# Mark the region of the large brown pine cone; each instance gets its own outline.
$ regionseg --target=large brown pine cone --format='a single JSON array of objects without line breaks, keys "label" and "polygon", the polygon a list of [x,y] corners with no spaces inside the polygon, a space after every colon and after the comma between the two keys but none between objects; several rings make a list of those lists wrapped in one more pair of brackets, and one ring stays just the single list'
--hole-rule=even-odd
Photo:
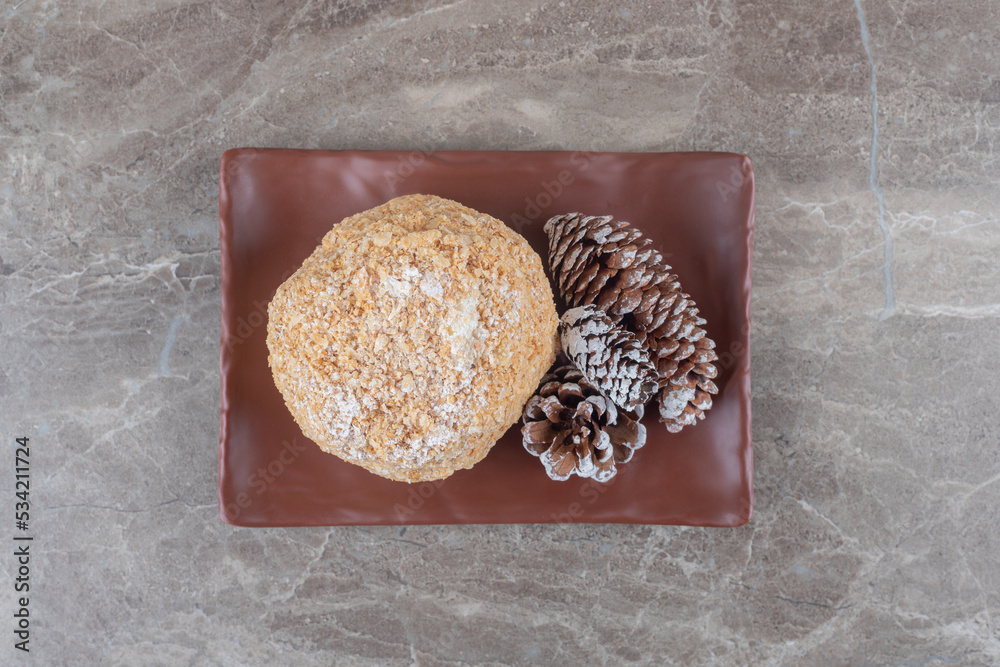
[{"label": "large brown pine cone", "polygon": [[652,241],[627,222],[615,220],[610,216],[588,216],[573,213],[552,217],[544,226],[549,238],[549,265],[561,296],[569,308],[593,304],[606,312],[613,321],[631,330],[649,350],[659,376],[658,402],[660,418],[672,433],[704,417],[704,411],[710,408],[717,389],[712,380],[716,375],[714,343],[708,338],[694,301],[682,291],[677,277],[652,245]]},{"label": "large brown pine cone", "polygon": [[565,481],[573,474],[603,482],[615,476],[618,465],[630,460],[634,451],[645,443],[646,431],[638,419],[620,411],[572,364],[561,358],[556,367],[543,378],[540,389],[524,406],[522,432],[524,448],[539,458],[553,480]]}]

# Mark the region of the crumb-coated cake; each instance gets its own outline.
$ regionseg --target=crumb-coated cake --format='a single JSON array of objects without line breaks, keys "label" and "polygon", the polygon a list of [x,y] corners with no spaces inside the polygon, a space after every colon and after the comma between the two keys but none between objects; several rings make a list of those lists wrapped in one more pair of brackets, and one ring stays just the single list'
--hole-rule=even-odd
[{"label": "crumb-coated cake", "polygon": [[410,482],[442,479],[481,460],[504,432],[520,418],[522,407],[556,358],[558,318],[542,262],[524,238],[493,217],[437,196],[411,195],[395,199],[337,223],[301,267],[279,287],[268,309],[267,345],[273,378],[296,422],[323,450],[386,478]]}]

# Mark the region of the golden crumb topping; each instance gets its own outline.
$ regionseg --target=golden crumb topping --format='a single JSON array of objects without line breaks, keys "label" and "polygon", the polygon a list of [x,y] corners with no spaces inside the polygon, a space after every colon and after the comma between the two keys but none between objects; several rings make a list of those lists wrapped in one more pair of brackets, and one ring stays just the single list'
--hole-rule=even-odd
[{"label": "golden crumb topping", "polygon": [[435,195],[408,195],[353,216],[334,226],[301,268],[279,287],[269,306],[268,344],[274,380],[302,431],[325,450],[382,476],[409,482],[443,478],[482,459],[498,438],[520,417],[520,410],[555,357],[557,317],[551,291],[538,256],[521,236],[496,219]]}]

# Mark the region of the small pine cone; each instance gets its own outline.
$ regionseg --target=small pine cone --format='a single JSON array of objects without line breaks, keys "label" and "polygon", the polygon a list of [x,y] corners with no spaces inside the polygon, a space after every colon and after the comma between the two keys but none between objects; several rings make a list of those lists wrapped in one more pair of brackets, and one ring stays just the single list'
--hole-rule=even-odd
[{"label": "small pine cone", "polygon": [[525,449],[540,459],[551,479],[564,482],[573,474],[605,483],[617,473],[617,465],[627,462],[646,439],[645,427],[638,421],[642,410],[635,419],[619,410],[571,363],[558,363],[544,378],[537,393],[526,403],[523,413],[522,437]]},{"label": "small pine cone", "polygon": [[629,329],[648,350],[658,373],[660,419],[671,433],[704,418],[704,411],[710,408],[717,389],[712,380],[716,375],[714,343],[708,338],[694,301],[682,291],[677,277],[652,245],[652,241],[627,222],[614,220],[609,216],[590,216],[574,213],[552,217],[544,226],[549,238],[549,264],[561,296],[569,308],[593,304],[605,311],[614,323]]},{"label": "small pine cone", "polygon": [[585,376],[619,407],[630,411],[644,405],[657,390],[657,372],[646,349],[630,331],[614,324],[606,314],[595,306],[590,305],[570,309],[563,314],[560,324],[560,338],[563,351]]},{"label": "small pine cone", "polygon": [[677,351],[672,354],[662,357],[664,367],[672,369],[665,386],[662,386],[658,397],[660,419],[671,433],[680,432],[684,426],[695,424],[697,420],[705,418],[704,412],[712,407],[712,395],[717,393],[718,389],[712,380],[718,371],[712,362],[717,359],[712,340],[703,336],[695,342],[688,341],[677,347]]}]

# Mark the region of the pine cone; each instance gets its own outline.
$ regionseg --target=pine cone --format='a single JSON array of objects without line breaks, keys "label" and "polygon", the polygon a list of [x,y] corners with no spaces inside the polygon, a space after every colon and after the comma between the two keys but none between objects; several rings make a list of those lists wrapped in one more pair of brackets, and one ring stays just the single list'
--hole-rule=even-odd
[{"label": "pine cone", "polygon": [[658,397],[660,419],[671,433],[704,418],[704,411],[710,408],[717,389],[712,380],[716,376],[714,343],[707,336],[693,300],[681,290],[680,283],[648,238],[627,222],[614,220],[609,216],[589,216],[573,213],[552,217],[543,227],[549,236],[549,265],[561,296],[569,308],[593,304],[606,312],[613,322],[631,330],[647,348],[658,373],[659,392]]},{"label": "pine cone", "polygon": [[614,324],[606,314],[595,306],[590,305],[567,310],[560,320],[560,338],[563,351],[584,375],[621,409],[632,410],[644,405],[657,390],[657,372],[650,359],[647,350],[630,331]]},{"label": "pine cone", "polygon": [[641,411],[635,419],[616,408],[573,364],[557,362],[557,366],[544,377],[537,393],[529,399],[524,408],[522,433],[524,447],[532,454],[539,457],[550,477],[555,480],[564,481],[574,474],[604,482],[612,478],[617,472],[616,466],[630,460],[635,450],[646,442],[646,430],[638,421]]}]

